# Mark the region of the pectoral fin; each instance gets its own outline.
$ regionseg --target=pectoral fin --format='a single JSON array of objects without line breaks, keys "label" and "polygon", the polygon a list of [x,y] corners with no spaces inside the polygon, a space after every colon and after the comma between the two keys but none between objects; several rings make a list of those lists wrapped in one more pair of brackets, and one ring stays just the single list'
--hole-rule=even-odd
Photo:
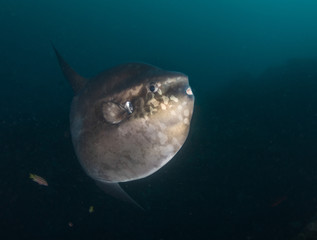
[{"label": "pectoral fin", "polygon": [[145,210],[134,200],[123,190],[119,184],[120,183],[116,183],[104,182],[96,181],[96,183],[103,191],[112,196],[122,201],[124,201],[131,204],[140,209]]},{"label": "pectoral fin", "polygon": [[104,119],[109,123],[113,124],[117,124],[119,123],[128,116],[128,114],[125,108],[116,103],[112,102],[103,102],[102,105],[102,114]]}]

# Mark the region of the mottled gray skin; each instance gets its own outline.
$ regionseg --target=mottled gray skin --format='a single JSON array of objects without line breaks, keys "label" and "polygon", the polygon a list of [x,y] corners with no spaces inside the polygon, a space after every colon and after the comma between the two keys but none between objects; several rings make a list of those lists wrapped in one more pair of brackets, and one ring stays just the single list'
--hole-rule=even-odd
[{"label": "mottled gray skin", "polygon": [[[83,168],[91,178],[101,182],[124,182],[143,178],[155,172],[167,163],[177,153],[184,143],[188,135],[194,104],[194,97],[190,90],[187,76],[181,73],[165,71],[150,65],[139,63],[130,63],[113,68],[88,81],[73,99],[70,116],[72,140],[78,157]],[[132,113],[123,108],[127,102],[131,103],[133,109]],[[155,93],[149,88],[155,84]]]}]

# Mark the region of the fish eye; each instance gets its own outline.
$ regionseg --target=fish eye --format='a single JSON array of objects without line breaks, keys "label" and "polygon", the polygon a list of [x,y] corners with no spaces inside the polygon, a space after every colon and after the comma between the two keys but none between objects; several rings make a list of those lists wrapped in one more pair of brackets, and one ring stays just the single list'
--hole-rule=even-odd
[{"label": "fish eye", "polygon": [[159,89],[158,88],[156,84],[152,82],[153,83],[150,83],[149,89],[151,92],[155,92]]}]

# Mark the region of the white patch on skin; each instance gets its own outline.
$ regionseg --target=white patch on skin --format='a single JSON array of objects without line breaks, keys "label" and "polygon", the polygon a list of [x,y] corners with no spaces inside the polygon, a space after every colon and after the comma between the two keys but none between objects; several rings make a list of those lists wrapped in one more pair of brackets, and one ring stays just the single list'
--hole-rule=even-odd
[{"label": "white patch on skin", "polygon": [[160,140],[160,143],[161,145],[165,144],[168,139],[168,137],[164,134],[161,132],[160,133],[159,131],[158,136]]},{"label": "white patch on skin", "polygon": [[119,125],[117,129],[118,130],[118,134],[121,136],[125,136],[129,134],[136,134],[136,130],[135,126],[132,126],[128,127],[125,125]]},{"label": "white patch on skin", "polygon": [[165,82],[167,83],[165,84],[170,84],[176,81],[178,79],[172,78],[167,79]]},{"label": "white patch on skin", "polygon": [[159,123],[160,127],[161,130],[165,130],[166,129],[166,125],[163,123]]},{"label": "white patch on skin", "polygon": [[186,101],[181,104],[183,105],[187,105],[187,102]]},{"label": "white patch on skin", "polygon": [[190,119],[186,118],[183,120],[184,124],[188,125],[189,124],[189,120]]},{"label": "white patch on skin", "polygon": [[190,110],[186,109],[184,111],[184,116],[187,117],[189,116],[189,111]]},{"label": "white patch on skin", "polygon": [[178,118],[180,121],[183,121],[183,116],[181,115],[179,115]]},{"label": "white patch on skin", "polygon": [[114,117],[115,115],[115,113],[114,112],[110,112],[110,116]]},{"label": "white patch on skin", "polygon": [[161,108],[162,110],[166,110],[166,105],[162,103],[161,104]]},{"label": "white patch on skin", "polygon": [[176,113],[173,109],[171,112],[171,115],[175,116],[176,114]]},{"label": "white patch on skin", "polygon": [[183,107],[180,105],[178,106],[178,110],[182,110]]},{"label": "white patch on skin", "polygon": [[157,111],[157,109],[150,106],[150,114],[152,115],[154,111],[155,113]]},{"label": "white patch on skin", "polygon": [[161,146],[160,149],[160,153],[164,156],[168,156],[174,153],[174,149],[173,145],[170,144],[166,146]]},{"label": "white patch on skin", "polygon": [[172,144],[177,146],[181,146],[178,141],[174,136],[172,139]]},{"label": "white patch on skin", "polygon": [[173,94],[170,98],[170,100],[176,102],[177,103],[178,102],[178,98],[176,98]]},{"label": "white patch on skin", "polygon": [[156,131],[157,133],[157,129],[153,124],[149,124],[148,129],[146,130],[149,134],[146,135],[150,137],[152,141],[155,141],[157,137]]},{"label": "white patch on skin", "polygon": [[161,89],[158,89],[157,93],[160,95],[162,95],[162,93]]},{"label": "white patch on skin", "polygon": [[147,102],[150,104],[153,104],[154,107],[156,107],[160,104],[159,103],[155,98],[153,98]]},{"label": "white patch on skin", "polygon": [[163,101],[165,105],[168,105],[169,99],[168,97],[164,96],[162,96]]},{"label": "white patch on skin", "polygon": [[155,132],[156,130],[156,128],[152,125],[154,124],[149,124],[148,128],[149,132]]}]

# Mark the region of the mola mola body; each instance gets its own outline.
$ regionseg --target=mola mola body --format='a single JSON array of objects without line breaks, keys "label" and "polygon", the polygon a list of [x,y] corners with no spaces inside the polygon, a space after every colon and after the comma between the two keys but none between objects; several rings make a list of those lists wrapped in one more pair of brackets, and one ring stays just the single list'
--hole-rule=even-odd
[{"label": "mola mola body", "polygon": [[83,168],[88,175],[95,180],[102,189],[113,196],[123,200],[137,204],[132,198],[121,189],[118,183],[135,180],[146,177],[163,167],[168,161],[172,159],[182,146],[187,138],[194,106],[194,97],[188,82],[187,76],[181,73],[168,71],[143,63],[127,63],[110,69],[88,80],[80,76],[68,65],[55,48],[54,49],[65,77],[69,80],[75,94],[71,104],[70,123],[72,140],[76,154]]}]

